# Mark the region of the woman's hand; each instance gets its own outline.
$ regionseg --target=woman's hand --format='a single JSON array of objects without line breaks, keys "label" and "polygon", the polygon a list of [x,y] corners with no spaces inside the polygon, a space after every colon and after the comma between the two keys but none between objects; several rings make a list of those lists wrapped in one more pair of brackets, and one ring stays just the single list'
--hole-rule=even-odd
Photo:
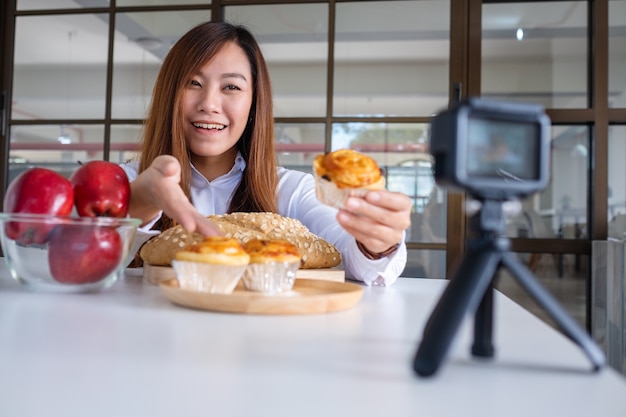
[{"label": "woman's hand", "polygon": [[402,241],[403,232],[410,226],[411,202],[407,195],[402,193],[380,190],[368,192],[363,198],[357,197],[351,197],[346,200],[344,208],[339,210],[337,217],[339,224],[355,238],[368,251],[374,254],[383,252]]},{"label": "woman's hand", "polygon": [[205,236],[212,236],[221,234],[211,221],[197,211],[184,193],[179,184],[181,177],[181,169],[179,161],[170,155],[161,155],[154,160],[150,167],[140,174],[131,184],[131,202],[129,212],[132,217],[139,218],[145,223],[151,220],[162,211],[177,222],[185,229],[191,232],[197,232]]}]

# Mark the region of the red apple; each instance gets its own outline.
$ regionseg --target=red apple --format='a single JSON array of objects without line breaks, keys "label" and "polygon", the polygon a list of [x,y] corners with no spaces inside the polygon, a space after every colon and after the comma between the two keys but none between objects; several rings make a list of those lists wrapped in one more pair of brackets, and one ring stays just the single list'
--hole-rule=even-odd
[{"label": "red apple", "polygon": [[106,161],[91,161],[82,165],[69,177],[74,189],[74,203],[79,216],[96,217],[100,216],[121,218],[127,216],[130,199],[130,186],[128,178],[124,170],[117,164]]},{"label": "red apple", "polygon": [[[58,216],[67,216],[71,214],[74,202],[74,191],[70,181],[55,171],[46,168],[36,167],[23,172],[13,180],[7,189],[4,202],[4,212],[15,213],[44,214]],[[23,245],[38,244],[44,244],[47,240],[49,233],[54,226],[42,223],[16,222],[8,222],[5,230],[8,237]]]},{"label": "red apple", "polygon": [[56,281],[64,283],[78,284],[91,283],[100,281],[115,270],[122,259],[123,245],[122,238],[114,227],[106,226],[60,225],[52,233],[50,239],[48,257],[51,274]]}]

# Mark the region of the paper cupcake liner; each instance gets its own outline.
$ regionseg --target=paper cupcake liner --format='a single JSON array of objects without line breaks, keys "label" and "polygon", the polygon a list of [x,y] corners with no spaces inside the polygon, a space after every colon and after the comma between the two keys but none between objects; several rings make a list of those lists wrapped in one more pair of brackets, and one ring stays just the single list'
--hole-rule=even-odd
[{"label": "paper cupcake liner", "polygon": [[367,189],[351,188],[339,188],[332,182],[314,173],[315,179],[316,197],[323,203],[336,208],[343,208],[344,204],[348,197],[353,196],[362,197],[366,195],[368,191]]},{"label": "paper cupcake liner", "polygon": [[295,281],[295,276],[300,264],[299,262],[273,262],[271,263],[259,263],[249,264],[243,275],[242,279],[247,290],[269,294],[287,292],[292,289]]},{"label": "paper cupcake liner", "polygon": [[173,260],[172,265],[175,272],[181,289],[218,294],[228,294],[232,293],[245,270],[247,265],[223,265],[186,261],[181,261]]}]

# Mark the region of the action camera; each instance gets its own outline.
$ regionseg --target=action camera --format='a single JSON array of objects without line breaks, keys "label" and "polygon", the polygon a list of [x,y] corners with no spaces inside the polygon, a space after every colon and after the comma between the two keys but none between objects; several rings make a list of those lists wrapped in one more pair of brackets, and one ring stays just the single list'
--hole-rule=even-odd
[{"label": "action camera", "polygon": [[550,120],[541,106],[526,104],[494,101],[478,98],[470,98],[435,116],[432,121],[430,135],[430,148],[434,161],[434,176],[436,183],[443,187],[462,189],[479,199],[504,200],[526,196],[546,187],[549,179]]}]

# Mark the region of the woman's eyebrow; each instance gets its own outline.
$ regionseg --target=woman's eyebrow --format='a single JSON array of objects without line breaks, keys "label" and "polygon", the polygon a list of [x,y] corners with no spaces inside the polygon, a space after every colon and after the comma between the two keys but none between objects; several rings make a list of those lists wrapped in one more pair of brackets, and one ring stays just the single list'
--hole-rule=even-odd
[{"label": "woman's eyebrow", "polygon": [[226,73],[222,75],[223,80],[224,79],[229,78],[239,78],[247,82],[247,78],[241,73],[237,73],[235,72],[233,73]]}]

